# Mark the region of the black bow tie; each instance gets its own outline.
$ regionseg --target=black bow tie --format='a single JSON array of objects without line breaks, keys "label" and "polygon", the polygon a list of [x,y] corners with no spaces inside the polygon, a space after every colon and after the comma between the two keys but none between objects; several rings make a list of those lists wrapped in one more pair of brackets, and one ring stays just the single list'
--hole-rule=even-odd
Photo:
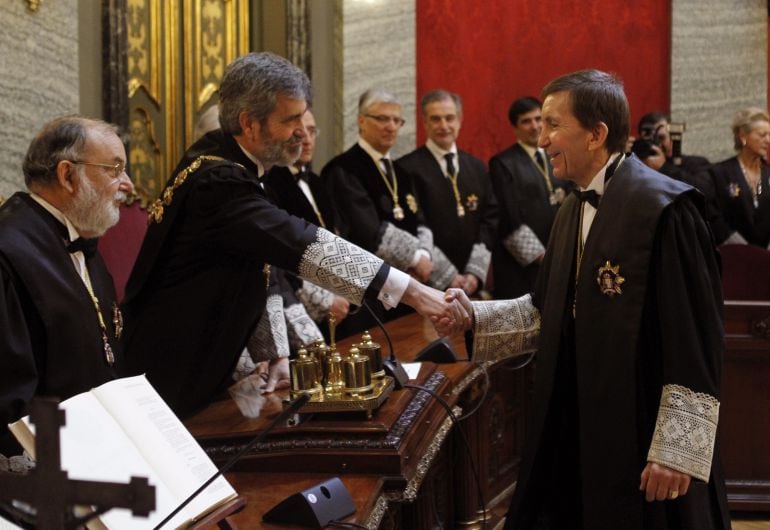
[{"label": "black bow tie", "polygon": [[597,209],[599,204],[600,199],[600,195],[594,190],[580,191],[577,189],[573,189],[573,192],[576,196],[581,202],[587,202]]},{"label": "black bow tie", "polygon": [[98,238],[87,239],[80,237],[66,245],[69,253],[74,253],[79,251],[83,252],[86,259],[88,259],[94,256],[97,250]]}]

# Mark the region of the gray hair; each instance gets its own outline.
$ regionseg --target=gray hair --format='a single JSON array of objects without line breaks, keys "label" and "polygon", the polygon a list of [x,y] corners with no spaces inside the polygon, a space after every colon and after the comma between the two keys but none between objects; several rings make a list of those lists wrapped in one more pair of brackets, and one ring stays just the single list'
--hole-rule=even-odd
[{"label": "gray hair", "polygon": [[396,96],[391,93],[381,89],[369,89],[360,96],[358,106],[358,111],[359,115],[365,115],[371,106],[380,103],[387,103],[403,106]]},{"label": "gray hair", "polygon": [[67,115],[55,119],[45,124],[31,142],[22,164],[22,169],[27,187],[31,189],[36,186],[46,186],[56,181],[56,169],[59,163],[64,160],[77,161],[84,150],[90,130],[117,134],[117,127],[101,120],[91,119],[76,115]]},{"label": "gray hair", "polygon": [[222,131],[235,135],[242,133],[239,118],[240,114],[245,111],[254,120],[264,124],[276,105],[278,96],[283,95],[295,99],[303,99],[310,104],[312,98],[310,81],[305,73],[287,60],[269,52],[252,52],[236,59],[226,67],[219,91],[220,100],[219,105],[219,121]]},{"label": "gray hair", "polygon": [[750,133],[753,123],[760,121],[770,122],[769,114],[764,109],[757,107],[750,107],[741,110],[735,114],[731,127],[734,139],[734,147],[736,151],[740,151],[743,147],[743,143],[740,137],[741,133],[746,134]]},{"label": "gray hair", "polygon": [[421,100],[421,109],[424,115],[426,112],[426,107],[431,103],[450,100],[455,104],[458,115],[462,115],[462,102],[461,98],[458,94],[450,92],[444,89],[434,89],[424,94]]}]

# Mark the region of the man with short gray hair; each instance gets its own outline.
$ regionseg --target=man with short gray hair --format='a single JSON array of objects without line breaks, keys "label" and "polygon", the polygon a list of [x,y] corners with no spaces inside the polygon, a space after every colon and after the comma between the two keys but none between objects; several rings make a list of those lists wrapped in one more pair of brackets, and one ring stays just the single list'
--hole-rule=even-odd
[{"label": "man with short gray hair", "polygon": [[[310,101],[310,83],[303,72],[283,58],[269,53],[248,53],[227,66],[220,88],[220,130],[211,131],[190,147],[168,181],[159,199],[149,207],[149,228],[127,286],[124,306],[126,315],[125,349],[129,372],[144,373],[176,413],[184,417],[203,407],[232,382],[233,370],[264,309],[271,265],[293,272],[359,305],[366,295],[394,308],[401,300],[426,315],[463,313],[459,305],[445,304],[440,293],[414,282],[404,273],[389,267],[379,258],[325,230],[280,210],[267,197],[260,180],[272,167],[290,165],[299,157],[305,132],[302,119]],[[265,391],[288,385],[288,363],[285,357],[273,361]]]},{"label": "man with short gray hair", "polygon": [[[104,122],[76,116],[65,116],[47,123],[32,141],[23,162],[23,170],[29,193],[17,192],[0,208],[0,326],[4,330],[0,344],[0,453],[12,455],[22,452],[5,426],[29,413],[28,405],[33,396],[44,395],[65,399],[113,379],[121,359],[119,342],[122,324],[112,279],[96,247],[97,239],[119,220],[119,206],[133,191],[133,186],[125,171],[126,155],[124,147],[113,126]],[[15,459],[7,460],[0,455],[0,471],[14,466]]]},{"label": "man with short gray hair", "polygon": [[460,287],[469,295],[474,295],[485,285],[497,226],[497,204],[485,164],[468,152],[459,150],[456,143],[463,119],[461,96],[441,89],[426,92],[421,101],[423,124],[428,138],[425,144],[398,160],[399,164],[409,172],[428,227],[432,230],[435,245],[432,251],[434,270],[429,283],[437,288]]}]

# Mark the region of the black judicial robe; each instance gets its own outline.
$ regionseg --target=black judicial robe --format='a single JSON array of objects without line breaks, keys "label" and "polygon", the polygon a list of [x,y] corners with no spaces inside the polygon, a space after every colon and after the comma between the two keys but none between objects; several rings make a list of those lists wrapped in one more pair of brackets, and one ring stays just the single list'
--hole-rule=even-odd
[{"label": "black judicial robe", "polygon": [[486,168],[482,161],[463,151],[458,151],[458,188],[466,216],[460,218],[457,214],[457,203],[451,182],[443,173],[440,166],[428,148],[423,146],[399,159],[399,164],[410,173],[414,189],[426,224],[433,232],[434,244],[443,251],[456,268],[463,273],[470,257],[474,244],[481,243],[491,252],[495,241],[497,225],[497,204]]},{"label": "black judicial robe", "polygon": [[373,253],[377,251],[385,231],[385,223],[388,222],[416,237],[418,224],[422,224],[420,217],[409,207],[410,201],[408,195],[414,196],[410,180],[397,161],[392,162],[398,183],[398,191],[399,203],[404,213],[404,219],[399,221],[393,217],[393,203],[392,198],[374,161],[359,145],[355,144],[351,148],[329,161],[322,170],[321,179],[327,187],[329,196],[333,199],[335,207],[337,227],[341,236]]},{"label": "black judicial robe", "polygon": [[[0,328],[2,332],[0,356],[0,452],[8,455],[21,453],[5,425],[29,413],[27,404],[34,396],[43,395],[65,399],[113,379],[116,375],[114,368],[107,364],[101,330],[93,302],[66,249],[66,228],[27,194],[18,192],[0,207],[0,277],[2,284],[0,295]],[[112,278],[98,253],[86,261],[94,293],[98,297],[109,340],[118,364],[122,361],[120,348],[115,336],[113,313],[116,298]]]},{"label": "black judicial robe", "polygon": [[[218,130],[207,134],[189,149],[169,180],[169,186],[181,171],[202,155],[215,155],[229,161],[204,161],[198,169],[188,174],[184,183],[176,187],[169,205],[165,206],[162,221],[150,225],[127,286],[124,304],[126,361],[130,373],[146,372],[148,378],[177,414],[185,416],[199,409],[230,384],[233,369],[264,308],[266,284],[262,266],[267,263],[296,272],[306,248],[317,239],[318,227],[290,215],[270,203],[257,178],[257,168],[244,154],[233,137]],[[389,270],[386,265],[376,271],[367,292],[378,292]]]},{"label": "black judicial robe", "polygon": [[[730,528],[717,443],[708,484],[693,479],[689,492],[678,500],[647,503],[638,488],[655,427],[663,386],[674,384],[718,398],[722,358],[721,283],[711,235],[701,215],[702,199],[692,188],[652,171],[633,156],[622,163],[607,187],[587,239],[576,297],[576,320],[571,319],[579,201],[571,194],[557,215],[533,301],[541,312],[541,332],[531,424],[517,487],[505,528],[569,528],[542,524],[557,503],[571,503],[569,514],[582,512],[582,528],[593,530],[654,530]],[[625,279],[621,294],[611,297],[602,293],[597,284],[598,269],[609,261]],[[566,412],[573,416],[565,427]]]},{"label": "black judicial robe", "polygon": [[314,198],[322,219],[319,219],[312,205],[300,187],[297,181],[300,176],[294,176],[287,167],[274,167],[267,174],[264,179],[265,184],[270,187],[275,199],[275,203],[293,215],[304,219],[309,222],[320,226],[322,220],[325,228],[331,232],[336,232],[335,225],[335,215],[334,208],[320,176],[307,169],[301,176],[306,179]]},{"label": "black judicial robe", "polygon": [[[496,298],[512,298],[531,292],[534,287],[539,267],[536,263],[525,266],[520,265],[505,247],[502,241],[523,225],[528,226],[538,238],[543,245],[547,243],[559,204],[550,204],[549,199],[549,192],[542,174],[531,158],[520,144],[517,143],[490,158],[489,166],[490,179],[499,205],[499,224],[496,243],[492,248],[492,262],[494,273],[494,293]],[[562,188],[569,192],[569,184],[551,176],[550,163],[546,161],[553,190]]]}]

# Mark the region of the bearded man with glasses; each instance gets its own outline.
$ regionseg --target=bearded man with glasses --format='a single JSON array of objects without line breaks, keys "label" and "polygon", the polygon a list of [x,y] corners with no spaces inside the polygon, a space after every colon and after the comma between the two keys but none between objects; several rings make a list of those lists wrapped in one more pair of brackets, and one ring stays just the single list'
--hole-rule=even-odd
[{"label": "bearded man with glasses", "polygon": [[114,127],[106,122],[67,115],[47,123],[31,142],[22,167],[29,192],[16,192],[0,209],[0,327],[4,330],[0,348],[0,452],[11,457],[0,456],[0,469],[23,471],[27,462],[20,455],[21,449],[4,426],[29,413],[28,404],[35,395],[55,396],[65,399],[114,378],[122,359],[119,344],[122,320],[116,301],[113,280],[96,248],[98,238],[119,221],[119,205],[133,192],[133,185],[125,171],[126,153]]}]

